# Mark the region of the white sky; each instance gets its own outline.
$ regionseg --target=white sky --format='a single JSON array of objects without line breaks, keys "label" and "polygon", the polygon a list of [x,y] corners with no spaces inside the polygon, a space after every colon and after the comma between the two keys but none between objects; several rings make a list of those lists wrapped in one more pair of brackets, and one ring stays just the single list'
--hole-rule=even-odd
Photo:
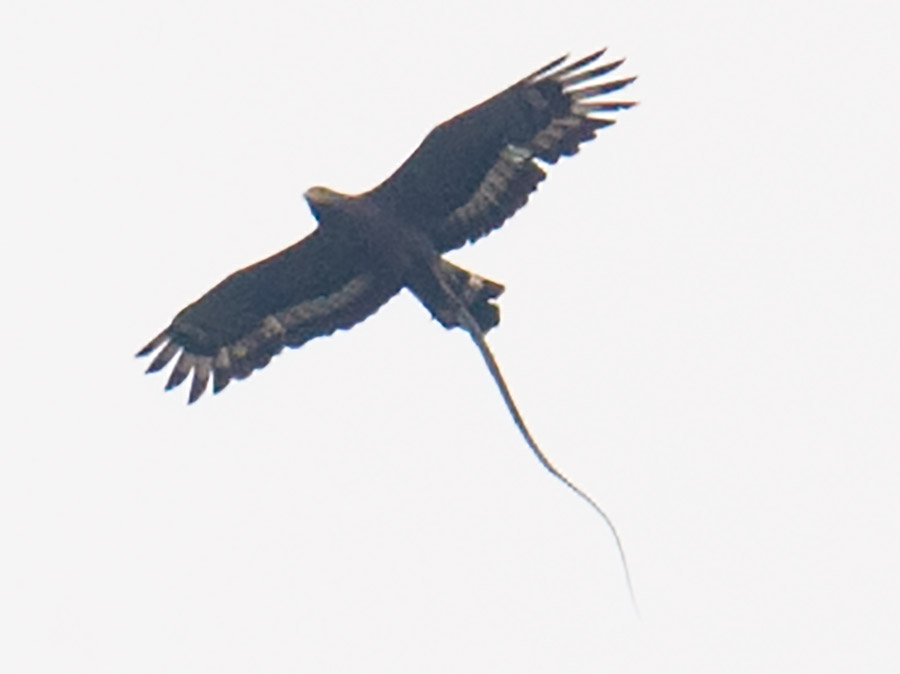
[{"label": "white sky", "polygon": [[[0,671],[77,673],[320,672],[889,672],[900,666],[900,517],[898,177],[897,11],[891,2],[458,2],[454,3],[179,2],[5,2],[0,21],[0,155],[5,374],[0,489]],[[530,205],[499,232],[451,258],[506,285],[500,326],[489,339],[533,433],[559,467],[601,502],[620,528],[644,618],[634,618],[611,536],[590,509],[540,469],[516,431],[466,334],[445,331],[405,292],[362,326],[281,355],[265,370],[188,409],[185,390],[163,394],[164,376],[146,377],[132,355],[180,309],[232,271],[290,244],[314,227],[301,193],[313,183],[359,192],[384,179],[433,126],[566,51],[578,56],[605,44],[640,79],[628,93],[642,101],[575,159],[556,165]]]}]

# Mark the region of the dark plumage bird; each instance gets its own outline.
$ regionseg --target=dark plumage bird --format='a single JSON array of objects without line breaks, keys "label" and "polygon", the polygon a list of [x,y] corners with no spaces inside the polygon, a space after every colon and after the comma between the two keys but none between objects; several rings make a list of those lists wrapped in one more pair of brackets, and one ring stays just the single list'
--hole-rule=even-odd
[{"label": "dark plumage bird", "polygon": [[634,78],[600,81],[601,77],[616,69],[623,60],[595,65],[604,50],[564,65],[565,57],[557,59],[484,102],[437,126],[393,175],[372,190],[361,195],[344,195],[323,187],[313,187],[304,194],[319,225],[315,231],[291,247],[234,273],[176,315],[172,323],[137,354],[143,357],[162,347],[147,370],[157,372],[179,355],[165,388],[175,388],[193,372],[189,402],[195,402],[205,390],[212,374],[214,392],[266,365],[284,347],[299,347],[308,340],[349,328],[372,314],[402,288],[408,288],[446,329],[459,326],[481,337],[500,322],[496,299],[505,288],[442,259],[442,255],[499,227],[522,206],[546,175],[543,166],[575,153],[601,129],[614,122],[604,114],[630,107],[634,103],[600,98],[627,86]]},{"label": "dark plumage bird", "polygon": [[437,126],[391,177],[367,193],[353,196],[314,186],[304,194],[320,226],[306,238],[267,259],[237,271],[177,315],[169,326],[137,354],[143,357],[162,347],[147,372],[161,370],[180,352],[166,389],[177,387],[193,372],[189,401],[194,402],[205,390],[212,373],[214,393],[221,390],[234,378],[243,378],[264,365],[285,346],[298,347],[310,339],[353,326],[372,314],[402,288],[408,288],[445,328],[464,328],[476,343],[520,432],[542,465],[583,499],[605,520],[615,538],[633,604],[637,608],[623,547],[612,521],[594,500],[562,474],[545,456],[527,429],[484,337],[500,321],[496,301],[504,286],[453,265],[441,256],[498,228],[523,205],[546,175],[541,164],[553,164],[562,156],[573,155],[602,128],[615,121],[601,114],[632,107],[632,102],[599,99],[630,84],[635,78],[596,81],[622,64],[622,60],[594,66],[603,50],[566,65],[562,56],[484,102]]}]

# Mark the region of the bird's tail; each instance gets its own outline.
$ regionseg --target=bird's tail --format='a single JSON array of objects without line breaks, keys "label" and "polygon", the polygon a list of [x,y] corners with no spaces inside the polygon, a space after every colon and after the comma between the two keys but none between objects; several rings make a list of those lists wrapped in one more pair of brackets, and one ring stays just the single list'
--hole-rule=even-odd
[{"label": "bird's tail", "polygon": [[446,273],[445,277],[456,294],[464,303],[472,317],[476,319],[483,333],[487,333],[492,328],[499,324],[500,319],[499,306],[492,301],[501,295],[505,289],[503,285],[472,273],[442,259],[441,264]]},{"label": "bird's tail", "polygon": [[[439,257],[432,268],[434,273],[443,283],[439,282],[433,277],[419,278],[409,286],[412,291],[445,328],[463,327],[459,319],[458,302],[462,301],[469,313],[477,322],[482,332],[486,333],[500,322],[499,308],[493,301],[502,294],[505,289],[503,285],[472,273]],[[442,287],[444,283],[455,294],[455,298],[450,298]]]}]

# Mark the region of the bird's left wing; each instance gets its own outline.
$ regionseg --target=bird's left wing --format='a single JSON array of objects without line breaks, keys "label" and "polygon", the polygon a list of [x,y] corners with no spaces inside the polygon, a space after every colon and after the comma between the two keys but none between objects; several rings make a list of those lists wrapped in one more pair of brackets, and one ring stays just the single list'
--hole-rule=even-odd
[{"label": "bird's left wing", "polygon": [[179,385],[193,372],[189,402],[193,402],[205,391],[211,373],[214,393],[222,390],[232,378],[242,379],[263,366],[284,347],[297,347],[315,337],[328,335],[338,329],[347,329],[371,315],[400,289],[402,283],[387,270],[374,268],[366,264],[365,252],[328,237],[319,228],[305,239],[273,256],[232,274],[198,300],[181,311],[167,328],[136,354],[143,357],[162,347],[147,372],[159,371],[180,353],[166,386],[168,390]]},{"label": "bird's left wing", "polygon": [[439,251],[445,252],[481,237],[498,227],[526,203],[529,195],[547,175],[536,160],[553,165],[561,156],[574,155],[582,143],[594,138],[597,130],[614,123],[608,116],[596,117],[594,113],[609,113],[633,106],[631,101],[608,101],[597,98],[623,88],[633,81],[634,77],[608,81],[597,80],[616,69],[624,60],[595,65],[605,49],[564,65],[565,57],[557,59],[486,101],[441,124],[430,133],[412,155],[384,182],[368,193],[381,207],[425,228]]}]

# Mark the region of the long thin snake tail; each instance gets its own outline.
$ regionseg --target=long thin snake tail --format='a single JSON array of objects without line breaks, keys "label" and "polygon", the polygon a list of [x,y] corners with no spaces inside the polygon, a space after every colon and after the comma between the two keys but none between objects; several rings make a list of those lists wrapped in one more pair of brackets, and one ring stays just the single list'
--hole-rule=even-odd
[{"label": "long thin snake tail", "polygon": [[495,359],[486,342],[483,331],[463,303],[459,304],[459,316],[462,325],[478,348],[494,380],[515,423],[526,442],[543,467],[586,502],[601,516],[613,535],[623,569],[631,603],[636,615],[640,614],[623,545],[614,523],[602,508],[586,493],[570,480],[553,465],[537,444],[527,427],[513,399]]},{"label": "long thin snake tail", "polygon": [[435,278],[449,300],[454,305],[455,313],[461,327],[467,331],[479,350],[519,431],[532,451],[544,468],[581,498],[600,515],[613,535],[623,569],[630,600],[636,615],[640,618],[640,614],[623,545],[615,526],[611,519],[605,512],[590,496],[577,486],[554,466],[540,448],[529,431],[513,399],[496,361],[486,341],[484,332],[469,310],[467,305],[452,288],[445,277],[445,271],[436,261],[431,268]]}]

